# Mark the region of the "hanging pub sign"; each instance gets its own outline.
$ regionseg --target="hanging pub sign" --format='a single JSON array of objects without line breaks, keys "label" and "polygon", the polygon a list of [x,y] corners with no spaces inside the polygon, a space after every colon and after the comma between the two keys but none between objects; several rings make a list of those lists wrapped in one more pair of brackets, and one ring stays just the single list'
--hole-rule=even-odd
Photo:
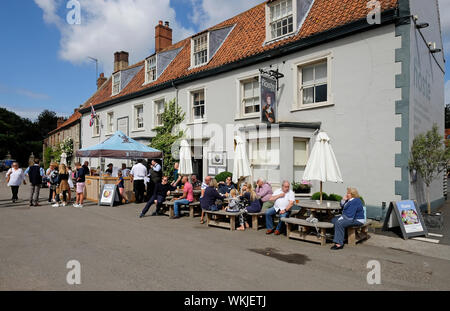
[{"label": "hanging pub sign", "polygon": [[105,184],[102,189],[100,197],[99,205],[102,206],[114,206],[115,201],[116,202],[120,202],[119,194],[118,194],[116,185],[114,184]]},{"label": "hanging pub sign", "polygon": [[260,100],[261,122],[271,124],[276,123],[277,119],[277,108],[276,104],[277,94],[277,80],[272,77],[267,75],[261,74],[260,77],[260,89],[261,95]]},{"label": "hanging pub sign", "polygon": [[385,218],[383,229],[385,231],[392,228],[400,226],[402,233],[404,239],[420,236],[425,236],[428,234],[427,229],[425,225],[420,211],[417,205],[417,201],[407,200],[403,201],[391,202]]}]

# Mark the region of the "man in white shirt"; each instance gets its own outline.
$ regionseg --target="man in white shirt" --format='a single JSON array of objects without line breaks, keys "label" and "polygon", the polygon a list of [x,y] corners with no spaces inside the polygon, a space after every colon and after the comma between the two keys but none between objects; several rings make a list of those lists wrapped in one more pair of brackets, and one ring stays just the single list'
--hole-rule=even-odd
[{"label": "man in white shirt", "polygon": [[[283,228],[284,224],[280,219],[289,217],[290,213],[295,201],[295,196],[294,192],[290,188],[290,182],[286,181],[283,181],[281,189],[275,191],[270,199],[271,202],[274,202],[274,206],[266,211],[266,226],[267,230],[266,234],[270,234],[275,232],[275,235],[280,235]],[[273,216],[277,214],[279,213],[280,220],[275,230],[274,229],[273,220]]]},{"label": "man in white shirt", "polygon": [[8,171],[6,175],[7,182],[9,187],[11,187],[12,195],[12,202],[15,203],[18,199],[18,191],[21,184],[22,182],[25,186],[26,182],[25,179],[25,175],[23,171],[19,166],[18,162],[14,162],[11,167]]},{"label": "man in white shirt", "polygon": [[135,195],[136,202],[134,203],[140,204],[138,203],[143,203],[144,198],[145,186],[144,180],[147,176],[147,168],[142,164],[143,160],[139,159],[137,164],[134,165],[131,170],[130,174],[131,180],[133,184]]}]

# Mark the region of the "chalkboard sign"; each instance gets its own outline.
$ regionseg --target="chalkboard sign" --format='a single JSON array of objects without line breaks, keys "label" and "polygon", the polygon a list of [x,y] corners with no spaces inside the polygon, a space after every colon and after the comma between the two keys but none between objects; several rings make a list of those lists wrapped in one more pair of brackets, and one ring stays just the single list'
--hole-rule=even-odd
[{"label": "chalkboard sign", "polygon": [[383,228],[384,231],[396,227],[400,227],[402,232],[403,238],[406,239],[413,237],[428,235],[427,229],[425,225],[420,211],[417,206],[417,202],[410,200],[405,201],[391,202],[388,210],[386,216]]},{"label": "chalkboard sign", "polygon": [[120,200],[116,185],[114,184],[105,184],[102,189],[100,196],[99,205],[110,206],[114,206],[115,201],[116,202],[120,202]]}]

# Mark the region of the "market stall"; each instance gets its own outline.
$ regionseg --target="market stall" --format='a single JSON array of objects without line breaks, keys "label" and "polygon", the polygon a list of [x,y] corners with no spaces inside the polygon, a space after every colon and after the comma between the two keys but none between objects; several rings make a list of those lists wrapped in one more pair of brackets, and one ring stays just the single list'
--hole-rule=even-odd
[{"label": "market stall", "polygon": [[[90,158],[99,158],[100,162],[102,158],[113,159],[127,159],[131,160],[144,159],[162,159],[162,152],[144,145],[134,140],[126,135],[121,131],[117,131],[116,133],[101,143],[91,147],[79,150],[75,153],[77,157]],[[108,175],[104,175],[102,171],[100,176],[86,176],[86,199],[95,202],[99,202],[100,193],[103,186],[109,184],[115,184],[118,179]],[[124,178],[125,191],[127,194],[130,202],[134,202],[133,186],[129,177]]]}]

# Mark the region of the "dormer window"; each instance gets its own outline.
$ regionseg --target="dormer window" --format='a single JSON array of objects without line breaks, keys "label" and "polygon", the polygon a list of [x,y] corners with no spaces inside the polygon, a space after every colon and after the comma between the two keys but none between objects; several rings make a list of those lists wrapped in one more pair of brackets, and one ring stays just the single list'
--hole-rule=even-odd
[{"label": "dormer window", "polygon": [[112,84],[113,82],[112,89],[112,96],[116,95],[120,93],[121,76],[121,72],[119,71],[113,75],[113,77]]},{"label": "dormer window", "polygon": [[155,81],[157,78],[157,68],[156,64],[157,64],[156,60],[156,56],[155,56],[148,58],[146,61],[146,83],[149,83]]},{"label": "dormer window", "polygon": [[193,38],[192,43],[193,48],[192,49],[192,66],[194,67],[202,65],[207,63],[208,61],[208,33],[206,33]]},{"label": "dormer window", "polygon": [[284,36],[294,32],[295,17],[294,15],[293,0],[282,0],[269,5],[269,15],[270,13],[269,22],[269,26],[271,35],[271,39],[276,39]]}]

